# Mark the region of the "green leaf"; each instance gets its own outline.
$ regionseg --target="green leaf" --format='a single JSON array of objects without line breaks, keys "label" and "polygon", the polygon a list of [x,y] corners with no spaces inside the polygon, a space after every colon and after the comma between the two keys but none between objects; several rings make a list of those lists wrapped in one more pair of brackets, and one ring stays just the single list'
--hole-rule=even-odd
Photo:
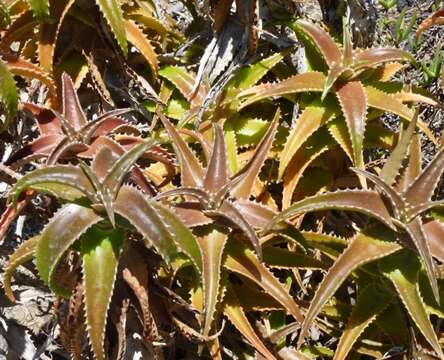
[{"label": "green leaf", "polygon": [[126,35],[123,16],[122,11],[120,7],[119,0],[96,0],[96,2],[99,6],[101,11],[110,27],[125,57],[127,56],[128,52],[127,40]]},{"label": "green leaf", "polygon": [[390,305],[392,295],[386,291],[387,290],[376,284],[371,284],[359,292],[358,298],[346,327],[343,332],[335,352],[334,360],[344,360],[361,334],[375,319],[382,311]]},{"label": "green leaf", "polygon": [[49,13],[50,15],[49,8],[49,0],[28,0],[30,4],[32,10],[35,17],[36,18],[41,21],[47,21],[49,18]]},{"label": "green leaf", "polygon": [[444,356],[433,327],[428,316],[425,305],[422,299],[419,291],[418,278],[418,272],[420,269],[420,264],[417,258],[412,252],[406,250],[381,260],[380,265],[381,270],[393,283],[400,297],[413,320],[429,343],[441,359]]},{"label": "green leaf", "polygon": [[57,295],[64,296],[70,296],[70,290],[64,289],[58,286],[56,276],[57,265],[65,253],[75,241],[79,239],[90,227],[103,219],[94,213],[91,209],[73,204],[62,207],[45,227],[41,234],[41,238],[37,246],[36,253],[36,266],[40,277]]},{"label": "green leaf", "polygon": [[34,257],[35,250],[41,237],[38,235],[26,240],[9,256],[7,264],[4,270],[3,277],[3,285],[5,293],[11,302],[15,302],[15,298],[11,288],[11,281],[12,275],[16,268],[21,265],[30,260]]},{"label": "green leaf", "polygon": [[3,109],[5,114],[5,121],[0,128],[0,133],[8,128],[16,114],[18,105],[18,93],[15,81],[12,74],[8,69],[4,62],[0,60],[0,99],[4,105]]},{"label": "green leaf", "polygon": [[333,265],[320,285],[311,303],[303,324],[299,337],[298,345],[301,345],[313,322],[325,304],[352,272],[360,266],[391,254],[401,249],[401,246],[395,242],[394,233],[379,225],[369,228],[358,234],[352,239],[350,244]]},{"label": "green leaf", "polygon": [[125,236],[125,232],[121,229],[102,229],[98,226],[94,226],[82,236],[81,245],[81,250],[83,261],[83,278],[84,296],[86,319],[88,334],[92,349],[97,360],[103,360],[106,358],[104,350],[104,342],[108,308],[111,301],[117,270],[119,257]]}]

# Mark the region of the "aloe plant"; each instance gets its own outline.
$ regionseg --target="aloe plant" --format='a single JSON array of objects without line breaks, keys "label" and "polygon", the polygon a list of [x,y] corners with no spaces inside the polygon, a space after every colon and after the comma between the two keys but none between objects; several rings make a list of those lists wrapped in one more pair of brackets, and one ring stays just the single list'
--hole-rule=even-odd
[{"label": "aloe plant", "polygon": [[[21,192],[27,189],[46,192],[70,202],[62,207],[49,222],[41,233],[21,245],[11,257],[4,282],[8,296],[13,299],[12,291],[9,285],[12,272],[22,262],[34,256],[40,278],[58,295],[69,296],[71,290],[61,287],[57,280],[57,269],[68,249],[74,248],[79,249],[77,245],[80,241],[80,254],[83,259],[83,281],[85,309],[88,335],[96,358],[105,359],[104,340],[107,315],[117,271],[119,255],[129,230],[140,232],[143,236],[147,246],[153,246],[168,263],[178,252],[177,247],[185,246],[193,258],[200,262],[200,255],[196,241],[190,231],[169,211],[149,198],[136,188],[122,184],[124,177],[135,162],[153,143],[147,142],[136,146],[122,156],[106,146],[101,147],[90,166],[82,163],[80,168],[68,165],[56,165],[34,170],[20,179],[12,189],[13,201],[17,200]],[[123,218],[129,222],[130,228]]]},{"label": "aloe plant", "polygon": [[[310,92],[320,92],[322,97],[309,104],[300,116],[300,120],[290,133],[283,154],[285,161],[281,162],[279,172],[281,177],[293,156],[305,141],[320,127],[325,125],[353,162],[359,168],[364,169],[363,150],[364,134],[366,126],[367,113],[370,108],[391,112],[400,116],[403,120],[411,121],[413,117],[413,111],[396,98],[396,92],[389,94],[385,92],[390,86],[389,82],[385,83],[391,75],[382,80],[373,70],[390,62],[409,62],[413,60],[410,54],[402,50],[390,48],[371,48],[360,51],[353,48],[347,28],[345,26],[343,44],[342,49],[337,45],[331,36],[320,27],[306,21],[298,21],[295,26],[302,39],[306,40],[306,46],[321,54],[322,62],[314,56],[308,59],[313,69],[319,71],[310,71],[296,75],[274,84],[263,84],[247,89],[239,94],[241,101],[240,109],[268,97]],[[328,126],[333,117],[338,119],[334,126]],[[308,117],[316,119],[307,124]],[[389,72],[398,70],[393,67]],[[329,93],[334,94],[330,100]],[[426,126],[420,127],[427,131]]]},{"label": "aloe plant", "polygon": [[[368,239],[365,231],[358,234],[332,267],[320,286],[309,308],[299,339],[300,345],[311,324],[323,306],[345,279],[344,274],[349,274],[364,264],[382,258],[381,269],[393,283],[409,313],[425,337],[438,355],[442,357],[442,352],[434,333],[418,288],[418,277],[419,265],[415,265],[415,270],[400,266],[408,260],[399,260],[405,258],[412,262],[417,262],[416,256],[404,251],[401,255],[394,257],[388,256],[401,249],[401,245],[396,242],[396,234],[400,241],[408,246],[412,243],[424,265],[435,299],[439,302],[440,296],[432,250],[431,244],[436,238],[426,232],[423,224],[422,215],[442,203],[431,200],[437,183],[442,175],[442,150],[437,154],[433,160],[425,169],[421,170],[421,152],[418,135],[413,136],[416,121],[416,117],[409,125],[396,147],[378,175],[359,169],[353,169],[356,173],[368,179],[374,184],[379,194],[373,191],[362,191],[345,190],[321,194],[297,202],[275,217],[271,225],[306,212],[335,209],[361,212],[380,221],[388,227],[377,230],[375,235],[371,232],[372,242]],[[365,322],[352,326],[353,332],[344,334],[344,341],[355,341],[367,324]],[[346,351],[342,348],[337,358],[344,358],[350,349],[348,346]],[[407,153],[410,148],[408,165],[403,169],[403,161]],[[385,198],[391,204],[387,208],[381,197]],[[400,259],[393,263],[388,259]],[[364,326],[361,330],[358,326]]]}]

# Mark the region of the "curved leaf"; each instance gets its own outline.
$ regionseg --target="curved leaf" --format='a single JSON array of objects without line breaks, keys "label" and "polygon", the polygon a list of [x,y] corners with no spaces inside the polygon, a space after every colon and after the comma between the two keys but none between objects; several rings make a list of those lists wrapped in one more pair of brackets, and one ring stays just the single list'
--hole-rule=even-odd
[{"label": "curved leaf", "polygon": [[421,267],[415,255],[410,252],[404,251],[400,253],[393,255],[382,260],[379,265],[381,270],[393,283],[406,308],[420,330],[429,343],[440,358],[444,358],[444,355],[442,351],[436,335],[427,313],[426,308],[419,291],[418,278],[418,272]]},{"label": "curved leaf", "polygon": [[174,147],[181,169],[181,185],[184,187],[198,187],[202,185],[204,174],[204,170],[201,164],[195,155],[168,119],[160,113],[158,114],[173,143]]},{"label": "curved leaf", "polygon": [[8,69],[4,62],[0,60],[0,99],[3,104],[3,108],[6,117],[4,122],[0,128],[0,132],[1,132],[8,128],[16,113],[18,105],[18,94],[15,81],[11,73]]},{"label": "curved leaf", "polygon": [[424,230],[420,217],[415,218],[415,219],[405,226],[406,230],[413,242],[424,264],[425,269],[431,285],[436,300],[439,304],[439,292],[437,280],[436,275],[435,265],[431,254],[430,249]]},{"label": "curved leaf", "polygon": [[118,0],[96,0],[96,2],[99,6],[113,33],[125,57],[127,56],[128,52],[127,42],[122,11]]},{"label": "curved leaf", "polygon": [[320,72],[307,72],[293,76],[278,83],[263,84],[253,87],[242,92],[237,96],[240,98],[245,98],[241,104],[239,110],[251,104],[263,99],[274,96],[280,96],[297,93],[314,91],[315,92],[322,92],[323,90],[326,79],[325,75]]},{"label": "curved leaf", "polygon": [[355,55],[354,64],[355,62],[355,70],[357,71],[363,68],[373,68],[387,62],[398,62],[402,61],[409,62],[414,62],[414,57],[409,53],[403,50],[395,48],[370,48],[362,51],[356,54]]},{"label": "curved leaf", "polygon": [[387,308],[390,304],[392,296],[386,290],[379,286],[374,284],[371,284],[361,291],[360,291],[355,305],[346,327],[342,333],[341,337],[337,346],[333,360],[344,360],[363,331],[375,320],[377,316]]},{"label": "curved leaf", "polygon": [[194,265],[201,274],[203,266],[202,263],[202,255],[199,243],[190,230],[167,208],[157,203],[153,202],[152,205],[159,213],[163,220],[167,225],[172,235],[172,238],[176,245],[190,258]]},{"label": "curved leaf", "polygon": [[272,146],[279,123],[280,115],[280,110],[279,107],[266,133],[261,140],[249,161],[232,179],[232,184],[235,184],[230,191],[231,195],[237,198],[244,199],[249,197],[254,184],[265,161],[269,151]]},{"label": "curved leaf", "polygon": [[444,171],[444,149],[441,149],[427,166],[408,188],[404,194],[405,199],[410,206],[417,206],[421,204],[429,202],[434,193],[436,187]]},{"label": "curved leaf", "polygon": [[7,264],[4,269],[3,278],[3,285],[5,293],[11,302],[15,302],[15,298],[11,286],[11,280],[13,273],[17,267],[32,259],[34,256],[37,245],[40,240],[40,236],[38,235],[26,240],[9,256]]},{"label": "curved leaf", "polygon": [[229,179],[229,173],[227,157],[227,151],[222,127],[218,124],[215,124],[213,128],[214,143],[211,157],[208,164],[206,171],[205,176],[203,183],[203,187],[208,190],[216,192],[227,184]]},{"label": "curved leaf", "polygon": [[202,276],[204,299],[204,320],[203,335],[208,335],[211,329],[211,327],[218,300],[221,277],[222,256],[227,239],[228,236],[216,230],[214,230],[206,236],[198,238],[202,255]]},{"label": "curved leaf", "polygon": [[[44,185],[46,189],[56,194],[61,198],[66,198],[65,191],[71,187],[78,190],[90,198],[94,197],[95,190],[91,183],[80,168],[68,165],[60,165],[56,166],[50,166],[34,170],[18,180],[11,191],[13,203],[16,203],[18,198],[23,191],[30,188],[37,188],[41,185]],[[55,187],[51,185],[55,183]]]},{"label": "curved leaf", "polygon": [[47,86],[49,91],[52,96],[56,97],[56,88],[54,82],[47,72],[44,71],[39,67],[29,61],[11,56],[6,56],[6,55],[2,57],[6,62],[9,70],[12,74],[29,78],[33,79],[37,79]]},{"label": "curved leaf", "polygon": [[156,52],[150,41],[139,27],[132,21],[128,20],[124,20],[124,25],[128,41],[132,43],[141,53],[148,63],[155,78],[157,77],[159,66]]},{"label": "curved leaf", "polygon": [[313,103],[306,107],[296,121],[295,125],[290,132],[283,150],[280,154],[279,173],[278,177],[281,179],[288,165],[295,154],[309,137],[311,135],[320,127],[332,119],[335,114],[333,110],[329,107],[323,106],[317,103]]},{"label": "curved leaf", "polygon": [[104,360],[106,357],[104,351],[104,342],[108,308],[111,301],[118,265],[118,261],[125,235],[124,231],[120,229],[107,230],[101,229],[97,226],[94,226],[83,235],[81,243],[81,250],[83,261],[83,278],[84,298],[87,328],[89,338],[93,352],[97,360]]},{"label": "curved leaf", "polygon": [[166,223],[156,209],[141,191],[129,186],[122,186],[118,194],[114,204],[114,211],[129,221],[144,238],[147,244],[154,246],[161,256],[169,263],[177,251],[170,232]]},{"label": "curved leaf", "polygon": [[233,293],[229,291],[225,298],[224,309],[224,313],[235,327],[248,341],[253,347],[257,351],[263,355],[267,359],[274,360],[276,359],[273,355],[267,348],[258,336],[251,325],[240,304],[238,300]]},{"label": "curved leaf", "polygon": [[389,227],[394,229],[391,217],[383,201],[378,193],[372,191],[356,190],[339,190],[335,192],[326,193],[305,198],[286,209],[275,217],[269,227],[303,213],[314,211],[335,210],[356,211],[377,219]]},{"label": "curved leaf", "polygon": [[381,226],[377,226],[365,230],[354,237],[349,245],[346,249],[338,258],[321,283],[311,303],[300,333],[298,342],[298,346],[301,345],[312,323],[323,307],[329,299],[352,272],[360,266],[367,263],[381,258],[400,250],[401,246],[394,242],[395,238],[393,233]]},{"label": "curved leaf", "polygon": [[335,92],[341,106],[346,122],[350,137],[353,150],[353,161],[356,166],[361,169],[364,169],[363,150],[363,142],[366,122],[367,104],[366,96],[364,88],[360,81],[352,81],[338,87]]},{"label": "curved leaf", "polygon": [[69,248],[77,240],[93,225],[104,219],[97,215],[91,209],[73,204],[62,207],[45,227],[41,234],[41,238],[36,249],[36,266],[41,279],[57,294],[63,296],[70,296],[70,290],[60,288],[56,282],[55,276],[58,264],[62,257]]},{"label": "curved leaf", "polygon": [[200,85],[196,94],[193,94],[193,89],[195,82],[195,77],[188,72],[184,68],[176,66],[166,66],[159,70],[159,75],[165,78],[172,83],[189,102],[194,106],[200,106],[203,102],[206,97],[206,91],[204,87]]},{"label": "curved leaf", "polygon": [[137,160],[153,145],[154,141],[150,140],[134,146],[131,150],[127,151],[115,162],[113,166],[109,171],[103,181],[104,185],[108,188],[110,192],[112,197],[116,197],[122,182],[124,178]]},{"label": "curved leaf", "polygon": [[311,40],[317,47],[321,53],[329,67],[331,67],[335,64],[341,64],[342,60],[342,54],[339,48],[331,36],[319,26],[318,26],[307,21],[298,21],[296,25],[307,35],[309,36]]}]

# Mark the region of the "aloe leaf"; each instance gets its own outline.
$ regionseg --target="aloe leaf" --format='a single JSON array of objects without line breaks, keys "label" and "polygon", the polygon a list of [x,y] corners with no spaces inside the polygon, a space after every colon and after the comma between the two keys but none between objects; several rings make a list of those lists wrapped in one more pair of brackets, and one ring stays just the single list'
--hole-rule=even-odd
[{"label": "aloe leaf", "polygon": [[392,298],[392,302],[387,309],[384,310],[381,315],[376,318],[375,322],[378,327],[388,336],[395,345],[399,345],[404,344],[409,341],[409,326],[408,326],[405,312],[402,307],[401,301],[395,301],[394,302]]},{"label": "aloe leaf", "polygon": [[208,235],[198,238],[202,255],[202,280],[204,300],[204,319],[203,334],[208,335],[211,330],[212,321],[213,321],[219,296],[221,277],[222,257],[227,239],[228,236],[216,230],[212,230]]},{"label": "aloe leaf", "polygon": [[341,116],[333,119],[325,125],[329,133],[340,146],[352,163],[354,161],[353,148],[350,135],[345,119]]},{"label": "aloe leaf", "polygon": [[193,89],[196,80],[194,76],[192,75],[184,68],[176,66],[165,66],[160,69],[159,75],[165,78],[172,83],[187,100],[194,106],[200,106],[203,102],[206,96],[206,92],[203,86],[199,86],[198,91],[193,95]]},{"label": "aloe leaf", "polygon": [[406,120],[411,121],[414,116],[414,112],[401,102],[396,99],[391,95],[374,87],[370,86],[365,86],[365,91],[367,99],[368,106],[377,109],[384,111],[390,112],[395,114]]},{"label": "aloe leaf", "polygon": [[52,19],[56,19],[55,22],[41,23],[39,31],[38,56],[39,64],[44,70],[50,74],[53,74],[53,63],[56,44],[61,26],[67,13],[76,0],[60,0],[51,4],[50,15]]},{"label": "aloe leaf", "polygon": [[409,53],[403,50],[395,48],[370,48],[362,51],[356,54],[354,59],[355,65],[355,70],[358,71],[363,68],[373,68],[387,62],[415,62],[414,57]]},{"label": "aloe leaf", "polygon": [[237,96],[240,98],[245,98],[241,103],[239,110],[251,104],[263,99],[274,96],[280,96],[312,91],[317,92],[322,92],[323,90],[326,79],[325,75],[320,72],[307,72],[293,76],[278,83],[262,84],[243,91]]},{"label": "aloe leaf", "polygon": [[385,309],[390,305],[392,295],[380,286],[373,284],[371,284],[359,292],[357,300],[351,315],[338,343],[333,360],[344,360],[361,334],[376,318]]},{"label": "aloe leaf", "polygon": [[444,357],[443,353],[427,313],[426,308],[419,291],[418,280],[418,273],[420,265],[415,255],[410,252],[404,251],[383,259],[382,259],[379,266],[381,270],[393,283],[401,299],[413,320],[429,343],[440,358]]},{"label": "aloe leaf", "polygon": [[73,133],[80,131],[87,123],[86,117],[82,109],[72,80],[68,74],[64,73],[62,75],[62,82],[63,116],[67,121],[70,128]]},{"label": "aloe leaf", "polygon": [[257,351],[261,354],[267,359],[276,359],[273,355],[267,348],[256,333],[248,320],[248,319],[238,300],[233,292],[229,291],[225,297],[224,306],[224,313],[230,321],[236,328],[248,341],[253,347]]},{"label": "aloe leaf", "polygon": [[148,63],[155,78],[156,78],[158,73],[159,67],[157,55],[153,46],[150,41],[143,32],[137,25],[135,22],[128,20],[123,20],[127,39],[139,50]]},{"label": "aloe leaf", "polygon": [[126,58],[128,51],[127,40],[126,35],[123,16],[119,1],[117,0],[96,0],[96,2],[99,6],[116,39],[118,44]]},{"label": "aloe leaf", "polygon": [[282,60],[284,56],[284,52],[280,52],[266,58],[251,65],[243,67],[237,72],[226,86],[227,92],[226,101],[233,101],[235,96],[241,91],[245,90],[253,86],[269,71],[278,63]]},{"label": "aloe leaf", "polygon": [[122,186],[118,194],[114,204],[114,211],[129,221],[144,238],[147,244],[153,246],[166,261],[168,264],[172,257],[177,253],[176,248],[167,224],[148,198],[137,189],[129,186]]},{"label": "aloe leaf", "polygon": [[1,132],[8,128],[10,124],[16,113],[18,105],[18,94],[15,81],[12,75],[3,61],[0,61],[0,99],[4,105],[3,110],[4,108],[6,118],[4,123],[0,128],[0,132]]},{"label": "aloe leaf", "polygon": [[350,81],[336,89],[336,94],[342,109],[344,115],[351,140],[353,151],[353,160],[355,165],[360,169],[364,169],[363,152],[363,142],[366,122],[367,104],[366,96],[364,88],[360,81]]},{"label": "aloe leaf", "polygon": [[41,234],[41,238],[37,246],[36,253],[36,265],[40,278],[57,294],[63,296],[70,296],[70,291],[66,289],[60,288],[56,282],[56,274],[57,266],[62,257],[69,248],[77,240],[93,225],[104,219],[97,215],[91,209],[73,204],[69,204],[60,210],[56,214],[45,227]]},{"label": "aloe leaf", "polygon": [[437,281],[436,276],[435,265],[431,254],[430,249],[424,230],[420,217],[416,218],[404,227],[415,245],[422,260],[434,294],[436,300],[439,304],[439,290]]},{"label": "aloe leaf", "polygon": [[439,24],[444,24],[444,10],[442,9],[435,12],[428,17],[423,21],[421,23],[418,27],[416,31],[416,38],[418,38],[422,33],[423,32],[432,26]]},{"label": "aloe leaf", "polygon": [[390,155],[383,167],[379,175],[380,179],[390,186],[393,184],[402,166],[402,162],[406,155],[413,136],[415,130],[418,117],[418,113],[416,113],[415,116],[409,124],[406,131],[402,135],[398,143],[393,151]]},{"label": "aloe leaf", "polygon": [[315,131],[334,117],[335,113],[331,107],[323,106],[320,104],[315,102],[306,107],[298,118],[295,125],[290,132],[283,150],[280,155],[279,172],[278,178],[281,178],[294,155],[301,147],[304,143]]},{"label": "aloe leaf", "polygon": [[191,260],[199,273],[202,273],[203,268],[203,264],[202,255],[199,242],[194,236],[192,232],[167,208],[157,203],[153,202],[152,205],[159,213],[163,220],[167,225],[172,235],[172,238],[175,243]]},{"label": "aloe leaf", "polygon": [[381,178],[374,174],[355,168],[351,169],[357,174],[368,179],[373,182],[378,190],[386,195],[390,200],[395,213],[398,219],[400,215],[404,210],[405,206],[404,201],[401,195],[388,184],[381,179]]},{"label": "aloe leaf", "polygon": [[276,213],[268,207],[259,203],[253,201],[242,199],[237,199],[232,203],[242,215],[245,219],[252,227],[262,229],[266,227],[274,217]]},{"label": "aloe leaf", "polygon": [[426,222],[423,226],[424,231],[428,245],[429,245],[430,251],[434,257],[440,260],[438,261],[444,262],[444,223],[437,220],[433,220]]},{"label": "aloe leaf", "polygon": [[444,149],[441,149],[435,156],[431,162],[428,165],[414,181],[408,188],[404,194],[406,200],[409,205],[414,206],[419,205],[423,203],[429,202],[441,177],[444,170]]},{"label": "aloe leaf", "polygon": [[266,133],[256,148],[254,153],[247,164],[233,177],[232,184],[236,184],[230,189],[230,194],[237,198],[242,199],[248,198],[251,194],[251,190],[267,157],[268,153],[272,146],[279,123],[280,115],[280,110],[279,107]]},{"label": "aloe leaf", "polygon": [[220,208],[215,211],[204,211],[205,215],[209,216],[216,215],[224,218],[235,226],[242,230],[254,248],[258,257],[262,260],[262,250],[257,236],[255,231],[242,214],[236,206],[229,200],[224,200]]},{"label": "aloe leaf", "polygon": [[47,21],[49,17],[49,0],[28,0],[29,2],[34,15],[37,19],[43,21]]},{"label": "aloe leaf", "polygon": [[118,261],[125,235],[123,229],[101,229],[95,225],[82,236],[81,246],[81,250],[83,261],[83,276],[84,298],[87,328],[89,338],[93,352],[97,360],[104,360],[106,357],[104,351],[105,327],[106,327],[108,307],[111,301],[118,265]]},{"label": "aloe leaf", "polygon": [[[95,190],[90,182],[81,169],[73,166],[53,166],[37,169],[27,174],[18,180],[11,191],[13,195],[12,199],[15,204],[23,190],[37,188],[42,185],[49,191],[62,198],[66,198],[66,189],[70,187],[78,190],[90,198],[94,197]],[[54,183],[54,187],[50,185]]]},{"label": "aloe leaf", "polygon": [[150,140],[135,146],[128,151],[125,152],[114,164],[112,168],[111,168],[103,181],[104,185],[108,188],[110,192],[112,197],[115,198],[118,192],[124,178],[137,160],[153,145],[154,141]]},{"label": "aloe leaf", "polygon": [[26,240],[15,249],[13,253],[9,256],[7,264],[5,267],[3,275],[3,285],[5,293],[10,301],[14,303],[15,299],[11,286],[11,279],[14,272],[17,267],[32,259],[34,256],[37,245],[40,240],[40,236],[38,235]]},{"label": "aloe leaf", "polygon": [[221,126],[216,123],[213,128],[214,138],[214,143],[211,157],[209,161],[205,176],[203,183],[203,187],[212,191],[223,188],[228,182],[229,178],[229,171],[228,166],[227,153],[223,130]]},{"label": "aloe leaf", "polygon": [[202,185],[204,174],[204,170],[201,164],[195,155],[185,142],[171,123],[166,117],[159,113],[158,115],[166,129],[173,143],[174,147],[181,169],[181,185],[184,187],[198,187]]},{"label": "aloe leaf", "polygon": [[227,156],[228,166],[230,171],[230,175],[237,173],[239,168],[238,155],[237,151],[238,147],[237,141],[236,132],[234,128],[234,124],[230,121],[226,121],[224,124],[224,130],[227,152]]},{"label": "aloe leaf", "polygon": [[422,169],[422,163],[421,140],[419,134],[415,134],[410,142],[408,162],[407,166],[397,184],[397,190],[405,194],[408,188],[420,174]]},{"label": "aloe leaf", "polygon": [[344,67],[340,65],[334,65],[333,67],[329,69],[325,83],[323,91],[321,97],[321,101],[324,101],[327,95],[330,91],[333,86],[339,78],[347,72],[350,71],[347,67]]},{"label": "aloe leaf", "polygon": [[342,60],[342,54],[339,48],[331,36],[325,31],[320,27],[307,21],[297,21],[297,27],[301,29],[305,34],[309,36],[311,40],[317,47],[321,53],[330,68],[335,64],[341,64]]},{"label": "aloe leaf", "polygon": [[267,293],[277,301],[301,324],[303,320],[303,316],[298,306],[292,297],[285,288],[279,281],[257,258],[254,253],[238,242],[228,244],[226,252],[227,256],[223,266],[231,271],[246,277],[255,282]]},{"label": "aloe leaf", "polygon": [[335,192],[326,193],[309,197],[297,202],[283,211],[275,217],[269,227],[271,227],[276,224],[304,213],[314,211],[335,210],[356,211],[377,219],[389,227],[394,229],[391,217],[383,201],[378,193],[372,191],[356,190],[339,190]]},{"label": "aloe leaf", "polygon": [[367,229],[355,236],[347,248],[338,258],[321,283],[311,303],[303,324],[299,337],[298,345],[301,345],[313,322],[325,304],[352,272],[362,265],[389,255],[401,249],[401,246],[394,242],[395,238],[393,233],[381,226],[376,226]]},{"label": "aloe leaf", "polygon": [[7,165],[18,166],[21,164],[23,164],[35,159],[48,156],[53,152],[54,146],[61,142],[64,138],[62,135],[52,134],[48,135],[41,136],[30,143],[22,147],[12,154],[5,163]]},{"label": "aloe leaf", "polygon": [[284,184],[282,205],[282,209],[286,209],[290,206],[293,194],[304,172],[310,164],[324,152],[332,148],[335,144],[333,139],[325,128],[321,128],[314,133],[294,155],[292,159],[288,165],[283,178]]}]

